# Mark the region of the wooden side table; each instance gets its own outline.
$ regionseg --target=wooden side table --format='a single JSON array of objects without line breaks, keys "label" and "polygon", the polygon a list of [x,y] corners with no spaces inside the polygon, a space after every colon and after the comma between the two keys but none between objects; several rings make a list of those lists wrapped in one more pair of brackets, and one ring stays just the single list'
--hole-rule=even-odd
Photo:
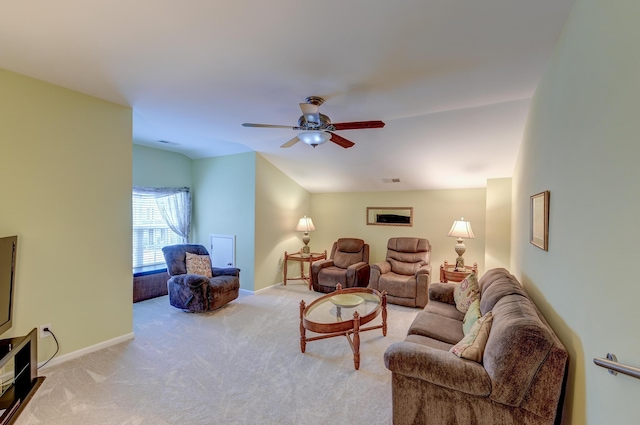
[{"label": "wooden side table", "polygon": [[465,266],[466,271],[455,271],[455,264],[450,266],[446,260],[443,265],[440,266],[440,282],[447,282],[451,281],[454,282],[459,282],[463,280],[470,274],[473,272],[477,274],[477,263],[474,263],[473,266]]},{"label": "wooden side table", "polygon": [[[316,261],[327,259],[326,249],[323,253],[314,253],[304,254],[299,252],[291,254],[284,252],[283,271],[283,285],[286,285],[287,280],[302,279],[308,282],[310,291],[312,289],[311,272],[311,264]],[[288,267],[288,261],[296,261],[300,263],[300,271],[301,269],[300,277],[290,278],[287,277]],[[305,276],[304,264],[308,262],[309,264],[309,277]]]}]

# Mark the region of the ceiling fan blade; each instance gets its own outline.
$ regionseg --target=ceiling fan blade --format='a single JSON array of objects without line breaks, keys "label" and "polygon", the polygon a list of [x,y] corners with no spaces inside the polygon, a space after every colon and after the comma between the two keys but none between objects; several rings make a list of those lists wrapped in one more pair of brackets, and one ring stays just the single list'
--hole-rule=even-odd
[{"label": "ceiling fan blade", "polygon": [[299,105],[307,123],[314,123],[319,125],[320,123],[319,105],[312,104],[306,103],[300,103]]},{"label": "ceiling fan blade", "polygon": [[278,125],[261,124],[247,123],[243,123],[242,126],[247,127],[252,127],[271,128],[279,128],[296,129],[300,129],[297,127]]},{"label": "ceiling fan blade", "polygon": [[288,148],[292,146],[301,140],[296,136],[287,142],[280,146],[282,148]]},{"label": "ceiling fan blade", "polygon": [[362,129],[379,128],[383,128],[385,125],[385,123],[381,121],[362,121],[360,122],[354,122],[336,123],[332,123],[336,130]]},{"label": "ceiling fan blade", "polygon": [[331,135],[331,141],[344,148],[349,148],[355,145],[355,143],[348,140],[344,138],[343,137],[331,132],[329,132]]}]

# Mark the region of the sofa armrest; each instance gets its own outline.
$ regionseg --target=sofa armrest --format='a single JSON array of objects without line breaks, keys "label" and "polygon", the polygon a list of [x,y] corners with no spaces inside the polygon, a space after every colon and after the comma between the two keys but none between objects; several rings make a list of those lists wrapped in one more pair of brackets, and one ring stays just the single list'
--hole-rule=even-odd
[{"label": "sofa armrest", "polygon": [[212,277],[221,276],[234,276],[239,277],[240,269],[236,268],[219,268],[213,267],[212,270]]},{"label": "sofa armrest", "polygon": [[328,267],[333,266],[334,263],[332,259],[324,259],[326,260],[321,260],[313,262],[311,265],[311,271],[315,274],[317,275],[321,269]]},{"label": "sofa armrest", "polygon": [[429,300],[437,301],[449,304],[455,305],[454,295],[455,283],[434,282],[430,284],[429,289],[428,296],[429,294]]},{"label": "sofa armrest", "polygon": [[203,285],[208,285],[209,281],[207,277],[201,275],[193,274],[182,274],[180,275],[176,275],[171,277],[168,282],[187,287],[192,288],[197,288]]},{"label": "sofa armrest", "polygon": [[375,263],[371,265],[371,269],[378,271],[379,275],[383,274],[388,273],[391,271],[391,265],[388,261],[385,261],[381,262]]},{"label": "sofa armrest", "polygon": [[432,269],[431,265],[424,265],[418,269],[415,273],[416,276],[422,274],[430,274]]},{"label": "sofa armrest", "polygon": [[348,266],[346,273],[346,282],[352,282],[354,286],[366,287],[369,283],[370,271],[370,265],[365,262],[359,262]]},{"label": "sofa armrest", "polygon": [[390,345],[385,352],[384,357],[385,365],[392,373],[406,376],[426,381],[436,385],[476,396],[489,396],[491,392],[491,381],[483,366],[478,363],[460,358],[450,352],[410,342],[403,341]]}]

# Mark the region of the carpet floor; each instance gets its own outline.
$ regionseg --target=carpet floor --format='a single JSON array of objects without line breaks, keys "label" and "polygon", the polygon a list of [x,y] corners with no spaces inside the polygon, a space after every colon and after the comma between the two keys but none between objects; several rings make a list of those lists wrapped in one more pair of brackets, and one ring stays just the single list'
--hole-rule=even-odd
[{"label": "carpet floor", "polygon": [[[43,384],[17,421],[16,425],[101,425],[105,424],[138,425],[186,424],[193,425],[232,424],[324,424],[328,423],[371,424],[391,424],[391,373],[384,367],[383,352],[392,343],[402,340],[419,309],[388,305],[388,334],[384,338],[380,329],[361,333],[361,362],[359,371],[354,370],[352,350],[344,336],[307,343],[306,354],[301,353],[299,341],[299,302],[304,299],[307,304],[322,295],[308,290],[306,283],[295,281],[285,286],[276,286],[252,295],[244,295],[215,312],[200,314],[184,313],[170,306],[166,296],[134,304],[134,327],[135,339],[41,370],[39,374],[47,376]],[[381,323],[380,317],[370,324]]]}]

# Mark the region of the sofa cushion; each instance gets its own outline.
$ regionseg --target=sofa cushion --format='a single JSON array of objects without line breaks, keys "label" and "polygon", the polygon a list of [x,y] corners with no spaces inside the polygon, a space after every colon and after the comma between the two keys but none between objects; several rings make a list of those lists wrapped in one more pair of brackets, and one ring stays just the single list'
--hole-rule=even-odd
[{"label": "sofa cushion", "polygon": [[477,279],[475,273],[471,273],[460,282],[456,286],[454,290],[454,298],[457,309],[463,313],[466,313],[472,302],[479,297],[479,291]]},{"label": "sofa cushion", "polygon": [[416,334],[411,334],[406,337],[404,341],[418,344],[436,349],[445,351],[449,351],[453,345],[439,340],[424,336]]},{"label": "sofa cushion", "polygon": [[520,295],[514,294],[503,297],[493,308],[493,329],[486,346],[483,362],[488,374],[491,378],[493,387],[491,399],[498,402],[512,406],[519,406],[527,392],[538,371],[552,348],[553,339],[549,331],[539,318],[536,308],[529,299]]},{"label": "sofa cushion", "polygon": [[208,278],[212,277],[211,261],[209,255],[199,255],[186,252],[186,269],[187,273],[200,275]]},{"label": "sofa cushion", "polygon": [[464,316],[462,324],[463,328],[463,334],[467,335],[476,321],[481,317],[480,308],[480,302],[477,298],[471,305]]},{"label": "sofa cushion", "polygon": [[464,336],[460,321],[425,311],[418,314],[409,328],[408,335],[415,334],[439,340],[451,344],[455,344],[461,340]]},{"label": "sofa cushion", "polygon": [[481,313],[485,313],[492,310],[497,302],[505,296],[515,294],[528,297],[525,291],[515,277],[509,273],[506,269],[492,269],[483,275],[479,282],[481,304],[480,305]]},{"label": "sofa cushion", "polygon": [[464,314],[459,311],[454,305],[437,301],[431,301],[425,306],[423,311],[432,313],[436,314],[453,319],[457,320],[461,323],[464,318]]},{"label": "sofa cushion", "polygon": [[468,334],[466,334],[462,340],[450,349],[450,351],[459,357],[481,363],[483,359],[484,350],[488,339],[493,319],[492,312],[489,312],[475,322]]}]

